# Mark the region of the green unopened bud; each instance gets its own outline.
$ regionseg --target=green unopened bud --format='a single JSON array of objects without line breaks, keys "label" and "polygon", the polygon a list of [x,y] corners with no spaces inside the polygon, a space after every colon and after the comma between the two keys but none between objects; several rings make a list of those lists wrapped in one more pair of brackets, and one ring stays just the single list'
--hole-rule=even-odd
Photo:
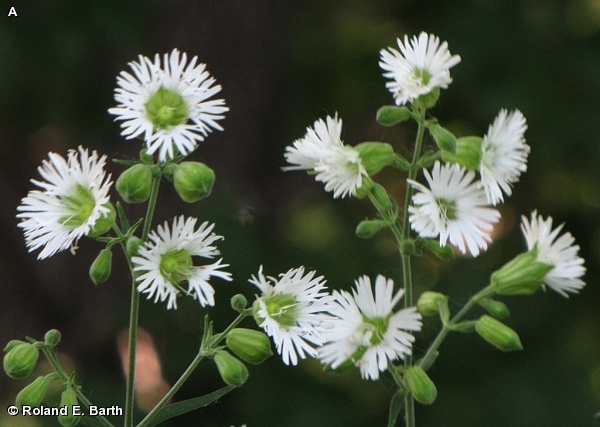
[{"label": "green unopened bud", "polygon": [[215,354],[214,359],[220,374],[224,382],[229,385],[236,386],[241,386],[247,381],[249,374],[247,367],[239,360],[226,351],[222,350]]},{"label": "green unopened bud", "polygon": [[404,106],[401,107],[388,105],[389,106],[383,106],[379,108],[376,114],[376,121],[384,126],[390,127],[405,121],[409,119],[411,115],[410,109]]},{"label": "green unopened bud", "polygon": [[423,247],[432,252],[438,259],[445,260],[450,260],[455,258],[455,254],[454,250],[450,245],[440,246],[439,242],[427,239],[419,239],[418,244]]},{"label": "green unopened bud", "polygon": [[491,284],[495,286],[496,293],[502,295],[529,295],[535,293],[542,284],[545,276],[553,267],[553,266],[537,261],[537,246],[530,251],[526,252],[519,255],[491,275]]},{"label": "green unopened bud", "polygon": [[447,297],[441,293],[426,291],[421,294],[418,300],[417,304],[417,308],[419,312],[424,316],[431,316],[436,315],[440,312],[441,308],[445,305],[447,306]]},{"label": "green unopened bud", "polygon": [[75,415],[73,412],[73,407],[79,407],[76,392],[72,387],[74,386],[69,385],[67,389],[61,393],[60,407],[67,407],[67,414],[59,415],[58,418],[59,423],[64,427],[72,427],[78,424],[81,418],[81,415]]},{"label": "green unopened bud", "polygon": [[138,237],[134,236],[131,236],[127,239],[126,244],[126,253],[127,253],[129,257],[137,256],[139,248],[145,243]]},{"label": "green unopened bud", "polygon": [[45,333],[44,339],[45,343],[50,346],[54,347],[55,346],[60,342],[61,338],[61,334],[58,330],[54,329],[52,329]]},{"label": "green unopened bud", "polygon": [[378,209],[385,211],[392,210],[392,205],[391,200],[387,192],[383,186],[374,182],[371,188],[371,194],[375,201],[378,205]]},{"label": "green unopened bud", "polygon": [[30,384],[19,392],[16,397],[15,405],[22,409],[23,406],[38,407],[41,403],[51,383],[50,379],[46,376],[40,376]]},{"label": "green unopened bud", "polygon": [[3,359],[3,365],[5,373],[10,377],[15,379],[28,377],[27,376],[32,372],[36,365],[39,357],[39,350],[29,343],[21,343],[10,349]]},{"label": "green unopened bud", "polygon": [[388,226],[388,224],[386,221],[379,219],[374,219],[370,220],[364,220],[359,223],[357,227],[355,232],[358,237],[365,239],[371,238],[373,236],[384,228]]},{"label": "green unopened bud", "polygon": [[257,365],[261,363],[273,354],[270,341],[267,335],[260,331],[242,328],[235,328],[228,334],[226,341],[227,347],[243,360],[250,364]]},{"label": "green unopened bud", "polygon": [[440,95],[440,87],[435,87],[427,94],[422,95],[413,101],[413,105],[418,108],[431,109],[436,105]]},{"label": "green unopened bud", "polygon": [[411,256],[416,254],[416,248],[415,241],[411,239],[406,239],[401,242],[400,247],[400,253],[405,256]]},{"label": "green unopened bud", "polygon": [[479,169],[482,157],[482,149],[481,147],[483,139],[477,136],[469,136],[465,137],[457,138],[457,144],[455,153],[448,151],[442,151],[442,159],[447,162],[459,164],[469,170],[475,171]]},{"label": "green unopened bud", "polygon": [[449,131],[438,124],[434,123],[428,127],[430,133],[435,141],[437,145],[441,150],[446,151],[451,153],[455,153],[457,148],[457,140],[454,134]]},{"label": "green unopened bud", "polygon": [[360,199],[364,198],[370,194],[372,185],[373,185],[373,181],[369,178],[365,176],[362,180],[362,184],[361,187],[357,188],[356,195],[357,198]]},{"label": "green unopened bud", "polygon": [[189,203],[197,201],[210,195],[215,181],[215,175],[214,171],[204,164],[197,162],[183,162],[176,166],[173,176],[173,181],[175,189],[183,200]]},{"label": "green unopened bud", "polygon": [[94,284],[97,285],[104,282],[110,277],[112,264],[112,251],[108,248],[104,248],[98,255],[90,267],[89,271],[89,275]]},{"label": "green unopened bud", "polygon": [[495,318],[502,319],[510,316],[510,312],[505,304],[499,301],[493,300],[489,298],[482,298],[476,302]]},{"label": "green unopened bud", "polygon": [[100,216],[96,221],[93,227],[87,235],[94,238],[102,235],[112,229],[116,219],[116,211],[114,206],[110,202],[102,206],[108,207],[109,211],[105,216]]},{"label": "green unopened bud", "polygon": [[241,312],[245,310],[248,302],[246,297],[244,295],[240,294],[235,294],[231,299],[231,307],[236,311]]},{"label": "green unopened bud", "polygon": [[7,353],[17,346],[21,344],[27,344],[27,342],[19,340],[10,340],[6,345],[3,351],[5,352],[3,353]]},{"label": "green unopened bud", "polygon": [[406,382],[410,390],[416,401],[422,404],[429,405],[435,402],[437,395],[437,390],[435,385],[425,372],[420,366],[413,366],[408,369],[405,374]]},{"label": "green unopened bud", "polygon": [[152,184],[152,173],[149,166],[145,164],[136,164],[123,172],[116,181],[116,188],[123,200],[129,203],[141,203],[147,201],[150,195]]},{"label": "green unopened bud", "polygon": [[487,315],[483,315],[477,322],[475,326],[476,332],[488,342],[502,351],[515,351],[523,349],[520,339],[517,333],[513,330],[499,321]]},{"label": "green unopened bud", "polygon": [[371,176],[377,173],[387,166],[391,165],[394,161],[394,149],[390,144],[381,142],[363,142],[354,147],[359,153],[361,161],[369,176]]}]

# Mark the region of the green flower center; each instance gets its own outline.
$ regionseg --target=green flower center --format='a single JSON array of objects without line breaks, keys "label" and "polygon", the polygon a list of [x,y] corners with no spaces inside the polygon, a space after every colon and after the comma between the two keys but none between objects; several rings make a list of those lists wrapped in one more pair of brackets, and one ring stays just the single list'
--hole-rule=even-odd
[{"label": "green flower center", "polygon": [[437,199],[436,201],[439,209],[440,215],[440,219],[445,223],[457,219],[457,208],[455,203],[444,199]]},{"label": "green flower center", "polygon": [[367,332],[371,332],[371,336],[369,341],[371,345],[375,346],[381,343],[384,339],[385,333],[387,332],[389,325],[389,316],[384,318],[379,317],[371,319],[364,316],[363,315],[364,329]]},{"label": "green flower center", "polygon": [[190,274],[190,268],[192,265],[192,257],[186,250],[172,250],[162,255],[160,263],[160,272],[168,281],[174,284],[178,284],[187,279]]},{"label": "green flower center", "polygon": [[420,79],[423,85],[427,86],[430,81],[432,76],[427,69],[415,69],[413,70],[414,76],[418,79]]},{"label": "green flower center", "polygon": [[298,314],[297,304],[295,299],[292,295],[282,294],[269,297],[265,299],[266,308],[269,316],[285,327],[291,327],[296,325]]},{"label": "green flower center", "polygon": [[61,198],[68,215],[61,217],[59,221],[61,225],[68,227],[66,228],[74,229],[84,224],[93,212],[96,205],[95,200],[90,190],[78,184],[73,194]]},{"label": "green flower center", "polygon": [[156,93],[152,95],[144,106],[146,111],[147,118],[154,124],[155,129],[168,129],[187,122],[189,118],[188,106],[182,96],[176,92],[165,88],[161,86]]}]

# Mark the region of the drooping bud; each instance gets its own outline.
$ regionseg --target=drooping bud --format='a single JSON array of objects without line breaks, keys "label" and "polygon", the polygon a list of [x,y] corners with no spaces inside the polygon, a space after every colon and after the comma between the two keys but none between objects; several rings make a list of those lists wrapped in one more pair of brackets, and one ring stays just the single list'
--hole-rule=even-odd
[{"label": "drooping bud", "polygon": [[240,358],[250,364],[257,365],[261,363],[273,354],[270,341],[267,335],[262,332],[256,330],[241,328],[235,328],[228,334],[226,341],[227,347]]},{"label": "drooping bud", "polygon": [[358,151],[361,161],[370,177],[380,171],[387,166],[391,165],[394,161],[394,149],[390,144],[381,142],[362,142],[353,148]]},{"label": "drooping bud", "polygon": [[442,159],[446,162],[458,164],[469,170],[475,171],[479,169],[480,164],[483,153],[481,147],[483,139],[477,136],[468,136],[459,138],[457,140],[456,152],[454,154],[449,151],[442,151]]},{"label": "drooping bud", "polygon": [[126,253],[127,253],[129,257],[137,256],[138,254],[139,247],[143,245],[144,243],[139,237],[135,236],[130,236],[127,240],[125,245],[126,249]]},{"label": "drooping bud", "polygon": [[417,305],[417,310],[424,316],[433,316],[438,314],[443,306],[446,305],[447,307],[447,297],[441,293],[426,291],[421,294],[418,300]]},{"label": "drooping bud", "polygon": [[457,140],[454,134],[449,131],[441,126],[437,123],[434,123],[428,126],[430,134],[431,134],[437,145],[441,150],[452,153],[456,153],[457,145]]},{"label": "drooping bud", "polygon": [[455,258],[455,254],[454,250],[450,245],[440,246],[439,242],[434,240],[426,239],[418,239],[417,243],[421,246],[431,251],[438,259],[445,260],[450,260]]},{"label": "drooping bud", "polygon": [[429,405],[435,402],[437,395],[437,390],[435,385],[425,372],[420,366],[412,366],[406,371],[405,376],[406,382],[410,390],[416,401],[422,404]]},{"label": "drooping bud", "polygon": [[235,294],[231,299],[231,307],[236,311],[241,312],[245,310],[247,306],[247,299],[244,295],[240,294]]},{"label": "drooping bud", "polygon": [[495,318],[502,319],[510,316],[510,312],[505,304],[499,301],[493,300],[489,298],[482,298],[476,302]]},{"label": "drooping bud", "polygon": [[121,174],[117,180],[116,184],[116,188],[123,200],[129,203],[141,203],[147,201],[150,195],[152,184],[152,173],[149,166],[146,164],[137,164],[132,166]]},{"label": "drooping bud", "polygon": [[51,383],[50,378],[54,375],[52,374],[48,376],[40,376],[30,384],[19,392],[16,397],[15,405],[21,408],[24,406],[35,407],[39,407]]},{"label": "drooping bud", "polygon": [[476,322],[475,329],[478,334],[488,342],[500,350],[504,352],[522,350],[523,348],[520,339],[517,333],[513,330],[499,321],[487,315],[484,315]]},{"label": "drooping bud", "polygon": [[547,273],[552,270],[553,266],[537,261],[537,245],[531,250],[519,255],[491,275],[491,284],[494,285],[496,293],[500,295],[529,295],[535,293],[541,285]]},{"label": "drooping bud", "polygon": [[247,381],[249,374],[247,367],[239,360],[226,351],[225,350],[221,350],[215,354],[214,359],[215,363],[224,382],[229,385],[236,386],[241,386]]},{"label": "drooping bud", "polygon": [[79,407],[76,392],[69,383],[66,390],[62,392],[61,396],[60,405],[61,408],[67,407],[67,413],[59,415],[58,418],[59,423],[64,427],[72,427],[78,424],[82,416],[78,414],[74,414],[74,406],[78,408]]},{"label": "drooping bud", "polygon": [[32,372],[36,365],[39,357],[39,350],[29,343],[21,343],[11,348],[4,357],[3,362],[4,372],[10,377],[15,379],[24,378],[28,376]]},{"label": "drooping bud", "polygon": [[197,201],[210,195],[215,181],[215,174],[213,170],[203,163],[197,162],[183,162],[176,166],[173,175],[173,181],[175,189],[183,200],[189,203]]},{"label": "drooping bud", "polygon": [[105,216],[100,216],[96,221],[93,227],[87,235],[94,238],[102,235],[110,230],[113,226],[115,222],[116,218],[116,211],[114,206],[110,202],[102,206],[108,207],[109,211]]},{"label": "drooping bud", "polygon": [[112,252],[110,248],[102,249],[90,267],[89,271],[89,275],[94,284],[97,285],[104,282],[110,277],[112,265]]},{"label": "drooping bud", "polygon": [[384,228],[388,226],[388,224],[386,221],[379,219],[364,220],[359,223],[355,231],[356,235],[361,238],[366,239],[370,238],[376,234]]},{"label": "drooping bud", "polygon": [[373,183],[371,190],[371,194],[374,199],[378,205],[378,208],[384,211],[391,210],[392,206],[391,200],[387,192],[383,186],[377,183]]},{"label": "drooping bud", "polygon": [[45,343],[50,346],[54,347],[55,346],[60,342],[61,338],[61,334],[58,330],[54,329],[52,329],[45,333],[44,339]]},{"label": "drooping bud", "polygon": [[411,114],[410,109],[404,106],[401,107],[388,105],[389,106],[383,106],[379,108],[376,114],[376,121],[384,126],[391,127],[395,125],[405,121],[409,119]]}]

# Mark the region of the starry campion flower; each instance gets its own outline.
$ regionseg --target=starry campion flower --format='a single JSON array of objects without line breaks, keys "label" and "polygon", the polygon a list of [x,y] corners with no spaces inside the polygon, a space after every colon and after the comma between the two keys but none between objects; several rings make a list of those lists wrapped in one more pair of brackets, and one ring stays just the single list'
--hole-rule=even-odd
[{"label": "starry campion flower", "polygon": [[[148,294],[148,298],[154,297],[155,301],[164,301],[168,298],[167,309],[177,308],[176,298],[182,292],[198,300],[201,306],[214,306],[214,290],[208,281],[214,276],[228,281],[232,280],[231,274],[220,270],[230,265],[221,263],[223,258],[209,265],[194,265],[192,257],[199,257],[211,259],[220,254],[219,250],[211,244],[224,237],[211,233],[215,225],[204,222],[195,230],[197,219],[180,217],[173,220],[172,229],[167,222],[150,233],[148,242],[139,248],[138,255],[132,258],[135,272],[139,273],[137,279],[139,292]],[[187,290],[182,287],[187,282]]]},{"label": "starry campion flower", "polygon": [[477,256],[481,249],[487,249],[487,243],[491,241],[490,233],[493,228],[493,224],[499,220],[501,214],[495,209],[490,207],[485,193],[476,179],[474,172],[468,171],[456,164],[446,164],[442,165],[436,160],[430,175],[428,169],[423,171],[430,188],[412,180],[408,180],[409,184],[413,186],[416,191],[412,198],[413,205],[409,207],[409,219],[412,229],[425,238],[435,238],[439,236],[439,244],[444,247],[448,241],[455,246],[464,254],[468,249],[472,256]]},{"label": "starry campion flower", "polygon": [[278,352],[286,365],[296,365],[299,358],[304,359],[307,355],[315,357],[317,353],[315,346],[320,346],[323,342],[320,332],[321,325],[329,319],[327,313],[331,297],[325,290],[325,281],[323,276],[315,277],[315,271],[311,271],[304,275],[304,267],[292,269],[280,275],[279,279],[272,277],[264,277],[262,265],[257,276],[252,276],[249,282],[258,287],[262,293],[256,300],[253,306],[254,310],[254,316],[258,324],[274,341]]},{"label": "starry campion flower", "polygon": [[525,118],[519,110],[515,110],[509,113],[503,108],[490,126],[482,142],[482,156],[479,170],[481,177],[481,183],[486,193],[489,202],[494,205],[504,200],[502,192],[510,197],[512,192],[511,185],[518,181],[521,174],[526,171],[527,167],[526,163],[530,148],[525,142],[524,136],[527,126]]},{"label": "starry campion flower", "polygon": [[104,169],[106,156],[99,157],[95,150],[91,155],[81,146],[76,150],[70,150],[66,159],[58,154],[50,152],[48,160],[44,160],[38,170],[44,181],[30,180],[42,190],[31,190],[17,209],[20,213],[16,216],[23,220],[18,226],[23,229],[29,251],[44,247],[37,259],[43,259],[68,248],[74,253],[79,239],[92,233],[102,234],[110,228],[114,219],[114,212],[109,199],[109,190],[112,184]]},{"label": "starry campion flower", "polygon": [[206,64],[198,63],[195,55],[187,65],[187,55],[175,49],[170,53],[164,55],[162,67],[159,55],[155,55],[154,61],[147,57],[139,55],[139,62],[131,61],[129,65],[134,74],[122,71],[117,79],[118,86],[115,90],[115,100],[119,103],[117,107],[109,109],[109,113],[117,116],[116,120],[122,120],[123,136],[130,139],[142,136],[148,147],[148,153],[152,154],[158,150],[161,163],[180,154],[184,155],[192,151],[198,142],[203,140],[212,129],[223,130],[217,121],[224,118],[223,113],[228,110],[223,99],[208,100],[222,89],[220,85],[214,85],[215,81],[206,70]]},{"label": "starry campion flower", "polygon": [[440,43],[439,37],[423,32],[417,37],[413,37],[409,44],[408,36],[404,36],[404,43],[398,38],[397,42],[401,52],[391,48],[380,50],[381,57],[380,66],[385,72],[383,76],[392,80],[385,85],[393,95],[397,105],[403,105],[431,92],[437,88],[447,88],[452,81],[449,69],[459,63],[461,59],[459,55],[451,55],[446,42]]},{"label": "starry campion flower", "polygon": [[326,122],[321,119],[314,122],[314,129],[309,127],[304,137],[295,141],[293,145],[286,148],[285,159],[294,166],[283,167],[282,170],[306,170],[316,174],[315,179],[321,182],[325,182],[325,191],[333,191],[335,198],[355,195],[357,189],[361,187],[363,177],[367,176],[367,171],[363,165],[358,151],[346,145],[341,141],[342,121],[336,114],[334,118],[327,116]]},{"label": "starry campion flower", "polygon": [[393,295],[394,281],[379,274],[375,282],[375,294],[373,291],[370,278],[362,275],[355,283],[356,288],[351,294],[346,291],[333,291],[334,300],[329,311],[335,317],[323,333],[326,343],[319,349],[318,356],[321,362],[335,369],[349,362],[359,367],[363,378],[378,379],[379,373],[385,371],[390,363],[412,353],[413,335],[406,331],[421,331],[421,316],[417,311],[416,307],[404,308],[394,313],[394,308],[405,294],[402,288]]},{"label": "starry campion flower", "polygon": [[552,230],[552,216],[545,219],[535,211],[531,215],[531,222],[523,215],[521,229],[526,241],[527,246],[530,251],[536,248],[537,252],[537,261],[554,267],[544,276],[543,282],[562,296],[568,297],[567,292],[576,293],[586,284],[580,279],[586,271],[583,258],[578,256],[579,246],[574,244],[575,239],[568,231],[559,237],[563,224]]}]

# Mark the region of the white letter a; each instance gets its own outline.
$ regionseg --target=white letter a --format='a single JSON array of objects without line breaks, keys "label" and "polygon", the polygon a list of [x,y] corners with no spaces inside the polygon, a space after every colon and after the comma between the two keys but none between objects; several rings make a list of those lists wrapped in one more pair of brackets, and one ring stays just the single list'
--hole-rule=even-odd
[{"label": "white letter a", "polygon": [[11,7],[9,12],[8,15],[9,16],[18,16],[16,11],[15,8],[16,7]]}]

